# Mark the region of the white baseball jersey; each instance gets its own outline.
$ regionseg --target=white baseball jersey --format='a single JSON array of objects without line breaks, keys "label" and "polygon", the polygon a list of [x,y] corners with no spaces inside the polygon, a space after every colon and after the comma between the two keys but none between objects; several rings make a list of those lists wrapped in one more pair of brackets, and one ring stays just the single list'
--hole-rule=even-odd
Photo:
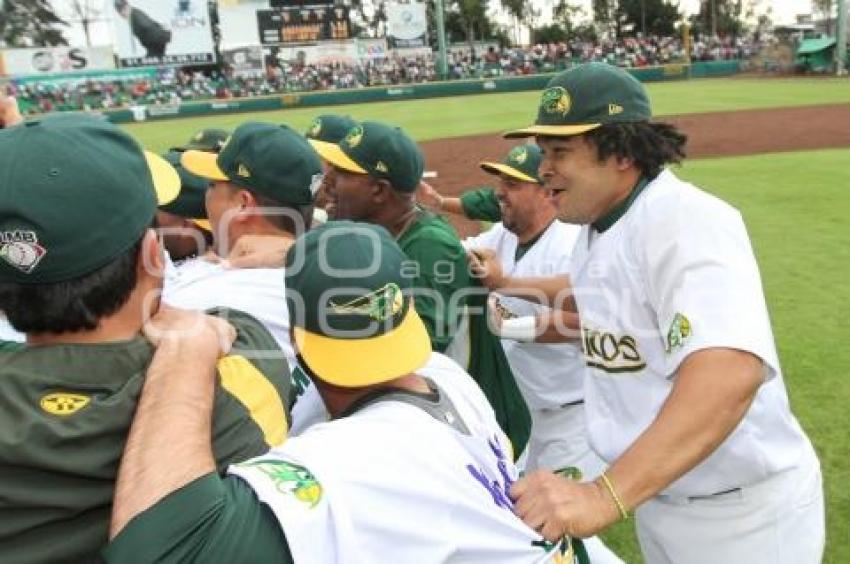
[{"label": "white baseball jersey", "polygon": [[[179,308],[203,310],[215,307],[226,307],[242,311],[256,318],[273,336],[283,352],[294,376],[299,374],[294,352],[289,333],[289,315],[285,299],[284,269],[227,269],[198,257],[167,268],[162,298],[165,303]],[[315,388],[306,376],[292,379],[299,397],[291,409],[292,422],[289,435],[297,435],[313,423],[327,420],[327,412]]]},{"label": "white baseball jersey", "polygon": [[[502,339],[502,345],[525,400],[531,409],[555,408],[582,399],[585,368],[579,345],[574,343],[548,344],[518,342],[510,339]],[[475,237],[466,238],[462,243],[466,249],[482,248],[494,250],[506,275],[521,277],[548,277],[558,275],[566,275],[569,271],[571,252],[581,228],[555,220],[525,254],[517,262],[516,257],[518,238],[501,223],[494,224],[489,230]],[[500,304],[516,316],[533,316],[552,310],[545,306],[521,299],[499,296]]]},{"label": "white baseball jersey", "polygon": [[15,330],[8,321],[4,315],[0,311],[0,341],[25,342],[26,338],[26,335]]},{"label": "white baseball jersey", "polygon": [[465,435],[416,406],[394,400],[372,403],[351,415],[313,427],[261,457],[230,467],[229,472],[247,481],[260,499],[272,508],[283,529],[295,562],[359,564],[439,562],[489,563],[502,562],[531,563],[561,561],[560,548],[545,542],[513,513],[507,490],[517,475],[506,436],[501,432],[486,398],[468,374],[448,358],[435,352],[428,364],[416,373],[432,380],[451,401],[471,434]]},{"label": "white baseball jersey", "polygon": [[[709,348],[732,348],[750,352],[763,360],[766,378],[743,421],[716,451],[662,493],[677,496],[696,496],[712,494],[759,482],[771,475],[797,465],[809,448],[808,441],[790,410],[775,347],[757,265],[740,212],[724,202],[676,178],[670,171],[664,171],[645,188],[622,217],[606,231],[597,234],[591,226],[583,227],[574,250],[571,275],[582,324],[582,343],[588,370],[585,396],[589,435],[593,449],[610,462],[619,457],[654,420],[671,389],[679,366],[690,353]],[[718,372],[717,379],[729,376]]]}]

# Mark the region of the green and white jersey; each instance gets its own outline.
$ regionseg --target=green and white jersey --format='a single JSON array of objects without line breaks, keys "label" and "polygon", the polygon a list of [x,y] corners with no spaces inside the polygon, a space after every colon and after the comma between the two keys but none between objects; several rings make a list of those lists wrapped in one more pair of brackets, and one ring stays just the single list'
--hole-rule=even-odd
[{"label": "green and white jersey", "polygon": [[[92,562],[106,543],[115,477],[153,350],[142,336],[133,340],[81,345],[24,346],[0,351],[0,562]],[[219,361],[213,419],[213,451],[221,472],[231,463],[258,455],[283,442],[287,435],[290,376],[284,359],[253,358],[251,352],[277,346],[269,333],[254,319],[237,311],[219,310],[237,328],[237,339],[230,354]]]},{"label": "green and white jersey", "polygon": [[231,467],[229,471],[248,482],[260,500],[271,507],[284,531],[294,562],[363,564],[381,562],[406,563],[432,562],[501,563],[569,562],[572,555],[569,543],[554,545],[546,542],[514,514],[508,490],[517,475],[507,439],[498,426],[492,409],[476,384],[455,362],[435,352],[427,365],[416,373],[431,380],[450,400],[469,433],[463,433],[417,406],[391,399],[370,404],[352,414],[314,427],[264,456]]},{"label": "green and white jersey", "polygon": [[790,410],[782,377],[756,260],[740,213],[729,205],[664,171],[643,189],[619,217],[610,217],[600,233],[592,226],[584,226],[574,249],[571,276],[582,324],[582,345],[588,370],[585,397],[591,446],[609,463],[618,458],[654,420],[670,392],[681,363],[694,352],[710,348],[731,348],[750,352],[763,360],[765,379],[743,421],[711,455],[661,493],[678,496],[709,495],[762,481],[767,477],[797,465],[811,446]]}]

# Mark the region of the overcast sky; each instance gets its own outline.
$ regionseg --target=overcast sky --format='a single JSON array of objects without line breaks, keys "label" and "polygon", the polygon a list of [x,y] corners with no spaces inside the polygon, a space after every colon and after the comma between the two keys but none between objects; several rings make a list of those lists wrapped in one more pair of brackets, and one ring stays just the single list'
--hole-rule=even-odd
[{"label": "overcast sky", "polygon": [[[763,6],[772,6],[774,15],[773,19],[774,23],[793,23],[797,14],[807,13],[811,12],[811,0],[760,0]],[[97,22],[93,27],[92,40],[93,45],[107,45],[112,43],[112,32],[108,21]],[[77,23],[72,23],[65,31],[66,37],[72,45],[85,46],[85,38],[81,26]],[[69,20],[73,20],[71,5],[71,0],[51,0],[59,14]],[[110,14],[108,8],[110,0],[80,0],[84,5],[88,4],[100,10],[102,14]],[[536,7],[544,12],[544,20],[548,18],[555,0],[532,0]],[[697,11],[701,0],[680,0],[680,5],[687,14]],[[571,3],[585,7],[586,13],[590,13],[591,0],[571,0]],[[498,6],[498,0],[489,0],[492,7]]]}]

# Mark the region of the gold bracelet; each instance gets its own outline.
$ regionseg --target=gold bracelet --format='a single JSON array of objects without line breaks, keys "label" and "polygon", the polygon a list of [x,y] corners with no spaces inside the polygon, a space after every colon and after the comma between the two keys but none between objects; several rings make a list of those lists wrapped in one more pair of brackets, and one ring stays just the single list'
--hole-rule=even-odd
[{"label": "gold bracelet", "polygon": [[627,520],[629,515],[623,503],[615,489],[612,482],[604,471],[600,476],[606,488],[610,494],[620,514],[622,520]]}]

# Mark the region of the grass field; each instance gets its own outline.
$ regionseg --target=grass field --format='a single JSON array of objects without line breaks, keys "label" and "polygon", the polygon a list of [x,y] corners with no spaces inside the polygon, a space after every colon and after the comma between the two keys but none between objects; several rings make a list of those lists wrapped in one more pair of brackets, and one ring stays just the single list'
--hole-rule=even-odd
[{"label": "grass field", "polygon": [[[688,161],[679,174],[737,206],[745,217],[759,260],[775,334],[794,411],[815,444],[824,469],[827,504],[827,563],[850,563],[850,411],[845,407],[850,399],[850,325],[846,318],[850,301],[850,235],[847,219],[850,215],[850,148],[841,150],[789,153]],[[656,115],[839,103],[850,103],[850,81],[823,79],[750,80],[738,78],[649,84]],[[405,127],[420,140],[499,131],[531,122],[538,93],[520,93],[348,106],[329,110],[348,113],[359,119],[369,118],[388,121]],[[128,129],[147,147],[158,150],[183,141],[200,128],[214,126],[230,128],[247,119],[270,120],[303,129],[323,109],[313,108],[128,125]],[[631,523],[622,523],[603,537],[628,563],[641,561]]]},{"label": "grass field", "polygon": [[[347,113],[358,119],[376,119],[401,126],[417,139],[424,140],[502,131],[531,123],[536,116],[537,92],[521,92],[395,102],[385,102],[323,108],[309,108],[211,116],[125,125],[149,149],[162,151],[189,138],[192,133],[203,127],[233,128],[245,120],[256,120],[287,124],[299,130],[304,130],[313,118],[324,111]],[[663,115],[836,103],[850,103],[850,81],[839,79],[787,79],[765,80],[730,78],[647,84],[655,114]]]}]

